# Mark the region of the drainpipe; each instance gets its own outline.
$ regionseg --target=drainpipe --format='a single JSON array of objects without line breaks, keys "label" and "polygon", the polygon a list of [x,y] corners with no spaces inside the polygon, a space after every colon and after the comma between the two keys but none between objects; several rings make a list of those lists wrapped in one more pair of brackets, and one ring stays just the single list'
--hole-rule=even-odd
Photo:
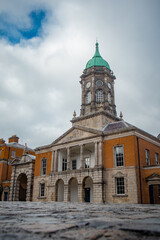
[{"label": "drainpipe", "polygon": [[105,203],[105,195],[104,197],[105,193],[104,190],[105,192],[105,187],[104,174],[104,168],[102,165],[102,202]]},{"label": "drainpipe", "polygon": [[140,189],[140,197],[141,205],[143,203],[142,194],[142,186],[141,175],[141,171],[140,158],[139,145],[139,139],[137,136],[137,143],[138,155],[138,159],[139,171],[139,175]]},{"label": "drainpipe", "polygon": [[9,149],[7,161],[7,167],[6,180],[8,180],[8,165],[10,154],[10,146]]}]

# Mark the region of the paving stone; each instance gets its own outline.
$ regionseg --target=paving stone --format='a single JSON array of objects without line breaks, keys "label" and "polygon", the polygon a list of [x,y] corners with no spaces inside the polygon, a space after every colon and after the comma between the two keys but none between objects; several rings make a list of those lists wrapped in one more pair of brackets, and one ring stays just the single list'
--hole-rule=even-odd
[{"label": "paving stone", "polygon": [[155,240],[160,239],[160,205],[147,205],[125,204],[94,204],[66,203],[48,202],[42,203],[38,202],[0,202],[0,240],[45,240],[58,239],[62,240],[67,239],[81,240],[85,239],[94,240],[98,239],[99,240],[135,240],[139,239],[146,240]]}]

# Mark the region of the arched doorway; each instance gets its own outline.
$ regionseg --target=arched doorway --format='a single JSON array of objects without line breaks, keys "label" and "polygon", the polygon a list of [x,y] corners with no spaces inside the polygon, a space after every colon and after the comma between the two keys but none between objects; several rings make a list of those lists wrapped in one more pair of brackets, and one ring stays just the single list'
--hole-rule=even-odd
[{"label": "arched doorway", "polygon": [[26,174],[22,173],[18,178],[19,184],[19,195],[18,200],[21,201],[26,201],[27,187],[27,178]]},{"label": "arched doorway", "polygon": [[56,186],[56,201],[60,202],[64,201],[64,183],[62,179],[61,179],[57,181]]},{"label": "arched doorway", "polygon": [[93,202],[93,181],[91,177],[86,177],[85,179],[84,177],[83,184],[83,196],[84,202]]},{"label": "arched doorway", "polygon": [[69,201],[72,202],[78,202],[78,183],[76,178],[71,178],[68,184],[69,188],[68,187],[69,195],[68,193],[69,199]]}]

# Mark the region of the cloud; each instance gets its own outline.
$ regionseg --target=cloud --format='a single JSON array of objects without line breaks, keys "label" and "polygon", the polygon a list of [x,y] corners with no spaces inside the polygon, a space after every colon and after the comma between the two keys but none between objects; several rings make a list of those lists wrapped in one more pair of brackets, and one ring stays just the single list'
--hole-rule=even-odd
[{"label": "cloud", "polygon": [[42,31],[42,21],[43,23],[46,16],[46,12],[43,10],[32,10],[28,15],[28,22],[22,25],[17,24],[17,22],[12,20],[8,14],[3,12],[3,13],[0,14],[0,38],[3,38],[9,41],[9,43],[14,44],[20,43],[22,39],[32,39],[32,38],[40,36]]},{"label": "cloud", "polygon": [[[159,20],[158,5],[158,1],[154,1],[154,4],[150,4],[150,1],[137,1],[133,3],[130,1],[99,1],[51,1],[45,0],[25,1],[15,0],[13,5],[12,1],[6,0],[1,2],[0,11],[0,15],[3,20],[2,28],[16,39],[20,39],[18,43],[14,44],[7,41],[2,37],[0,41],[0,87],[1,91],[0,98],[0,110],[1,114],[0,123],[0,127],[1,137],[8,138],[13,134],[17,134],[23,143],[27,142],[29,146],[34,147],[50,143],[66,131],[71,125],[70,121],[74,110],[79,114],[81,102],[80,76],[88,60],[94,56],[96,38],[98,38],[101,56],[107,61],[114,72],[117,78],[115,82],[115,95],[118,115],[122,110],[125,120],[157,136],[159,132],[160,109],[159,107],[160,97],[159,90],[160,86],[159,77],[160,62],[159,57],[159,46],[160,34],[158,24]],[[31,13],[35,13],[35,17],[39,17],[38,22],[34,22]],[[16,27],[11,28],[11,24]]]}]

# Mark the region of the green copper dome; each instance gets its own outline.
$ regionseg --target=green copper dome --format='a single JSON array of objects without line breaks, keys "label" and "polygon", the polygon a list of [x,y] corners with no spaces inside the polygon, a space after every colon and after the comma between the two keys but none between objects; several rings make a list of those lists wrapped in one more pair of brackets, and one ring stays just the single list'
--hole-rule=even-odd
[{"label": "green copper dome", "polygon": [[110,70],[111,70],[109,65],[107,61],[104,60],[101,56],[99,52],[98,42],[96,42],[96,50],[94,56],[87,62],[85,70],[86,69],[87,69],[93,66],[101,66],[105,67]]}]

